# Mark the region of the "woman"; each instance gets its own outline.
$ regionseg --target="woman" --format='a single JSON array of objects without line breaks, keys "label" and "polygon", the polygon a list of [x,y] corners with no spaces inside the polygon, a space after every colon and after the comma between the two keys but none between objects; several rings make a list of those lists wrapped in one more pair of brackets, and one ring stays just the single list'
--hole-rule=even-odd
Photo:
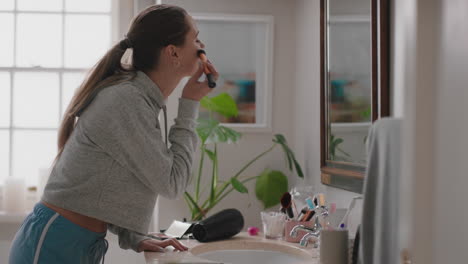
[{"label": "woman", "polygon": [[[10,263],[98,263],[104,256],[108,246],[105,237],[107,229],[119,236],[120,247],[125,249],[157,251],[170,245],[181,251],[188,249],[176,240],[157,241],[146,236],[158,193],[172,199],[183,192],[189,180],[193,155],[197,142],[197,137],[194,131],[196,118],[198,114],[199,100],[211,90],[206,82],[199,82],[203,66],[197,56],[197,51],[205,46],[197,39],[198,31],[193,20],[182,8],[166,5],[156,5],[146,9],[135,18],[125,39],[116,45],[99,61],[73,98],[64,116],[59,132],[58,146],[59,152],[41,200],[24,222],[15,237],[10,254]],[[182,78],[191,75],[179,101],[178,115],[168,135],[162,135],[158,119],[161,108],[166,119],[165,102]],[[207,66],[218,78],[216,70],[209,62]],[[123,66],[120,62],[130,59],[130,65]]]}]

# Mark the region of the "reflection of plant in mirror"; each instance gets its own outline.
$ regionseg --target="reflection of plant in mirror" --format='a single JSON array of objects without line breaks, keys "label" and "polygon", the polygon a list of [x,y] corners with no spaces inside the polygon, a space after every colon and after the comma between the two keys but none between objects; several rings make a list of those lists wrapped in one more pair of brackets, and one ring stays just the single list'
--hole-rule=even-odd
[{"label": "reflection of plant in mirror", "polygon": [[370,120],[371,118],[371,114],[372,112],[370,104],[367,108],[361,111],[361,116],[363,120]]},{"label": "reflection of plant in mirror", "polygon": [[371,120],[371,109],[370,98],[362,97],[356,97],[358,98],[354,98],[350,103],[351,103],[352,110],[353,108],[356,112],[355,120],[352,122],[367,122]]},{"label": "reflection of plant in mirror", "polygon": [[[334,138],[336,137],[332,134],[330,134],[329,151],[330,155],[330,159],[338,161],[338,160],[345,161],[349,161],[351,157],[350,155],[339,147],[340,144],[344,142],[345,141],[341,138]],[[346,157],[336,155],[337,151],[346,156]]]},{"label": "reflection of plant in mirror", "polygon": [[[282,172],[265,170],[258,176],[246,177],[242,177],[242,173],[253,163],[271,151],[278,145],[280,145],[288,161],[288,167],[290,171],[296,171],[299,177],[303,177],[302,170],[293,153],[288,145],[284,136],[280,134],[276,134],[273,139],[273,145],[269,148],[256,156],[245,165],[227,181],[219,180],[218,151],[217,147],[219,143],[236,143],[241,137],[241,133],[222,125],[216,120],[212,118],[213,112],[229,117],[237,115],[238,110],[234,100],[225,92],[211,98],[205,97],[201,100],[201,106],[210,112],[210,118],[199,118],[196,130],[201,141],[200,150],[200,162],[194,184],[194,192],[190,193],[186,191],[184,194],[184,198],[191,212],[192,221],[197,221],[203,219],[208,212],[224,198],[230,193],[235,190],[241,193],[248,193],[248,188],[243,184],[257,178],[256,187],[256,197],[263,202],[265,207],[270,207],[280,202],[279,198],[288,188],[287,178]],[[208,197],[203,200],[201,196],[201,179],[206,155],[212,163],[211,178],[209,185]],[[208,145],[212,145],[211,149]]]}]

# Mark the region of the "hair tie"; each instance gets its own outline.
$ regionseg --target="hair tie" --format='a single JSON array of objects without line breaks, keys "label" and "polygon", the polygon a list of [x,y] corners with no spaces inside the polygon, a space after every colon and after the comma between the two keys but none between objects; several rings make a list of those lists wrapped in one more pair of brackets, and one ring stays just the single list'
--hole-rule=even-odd
[{"label": "hair tie", "polygon": [[126,70],[132,70],[133,68],[133,47],[132,43],[128,37],[126,35],[124,39],[120,41],[119,46],[122,50],[125,50],[121,58],[120,63],[122,68]]},{"label": "hair tie", "polygon": [[120,48],[124,50],[128,48],[133,48],[133,44],[132,43],[128,37],[126,37],[120,41],[119,46]]}]

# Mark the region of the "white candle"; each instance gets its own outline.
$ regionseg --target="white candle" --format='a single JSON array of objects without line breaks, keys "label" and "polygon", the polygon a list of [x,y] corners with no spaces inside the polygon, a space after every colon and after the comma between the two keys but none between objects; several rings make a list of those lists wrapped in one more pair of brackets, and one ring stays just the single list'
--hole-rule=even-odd
[{"label": "white candle", "polygon": [[12,213],[24,213],[26,209],[26,185],[24,179],[8,177],[5,180],[3,195],[3,205],[4,211]]}]

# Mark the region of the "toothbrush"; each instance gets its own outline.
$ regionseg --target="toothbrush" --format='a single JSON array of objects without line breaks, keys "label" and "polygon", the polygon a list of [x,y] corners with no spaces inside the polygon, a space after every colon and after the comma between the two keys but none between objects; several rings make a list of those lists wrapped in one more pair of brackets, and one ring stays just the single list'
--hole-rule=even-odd
[{"label": "toothbrush", "polygon": [[307,204],[310,209],[310,210],[314,210],[315,208],[315,206],[313,202],[313,198],[309,197],[307,198],[305,199],[307,200],[305,200]]},{"label": "toothbrush", "polygon": [[350,211],[354,208],[355,204],[355,201],[358,199],[362,199],[362,196],[357,196],[353,198],[352,199],[349,205],[346,213],[338,227],[341,229],[345,229],[346,228],[346,224],[348,220],[348,218]]}]

